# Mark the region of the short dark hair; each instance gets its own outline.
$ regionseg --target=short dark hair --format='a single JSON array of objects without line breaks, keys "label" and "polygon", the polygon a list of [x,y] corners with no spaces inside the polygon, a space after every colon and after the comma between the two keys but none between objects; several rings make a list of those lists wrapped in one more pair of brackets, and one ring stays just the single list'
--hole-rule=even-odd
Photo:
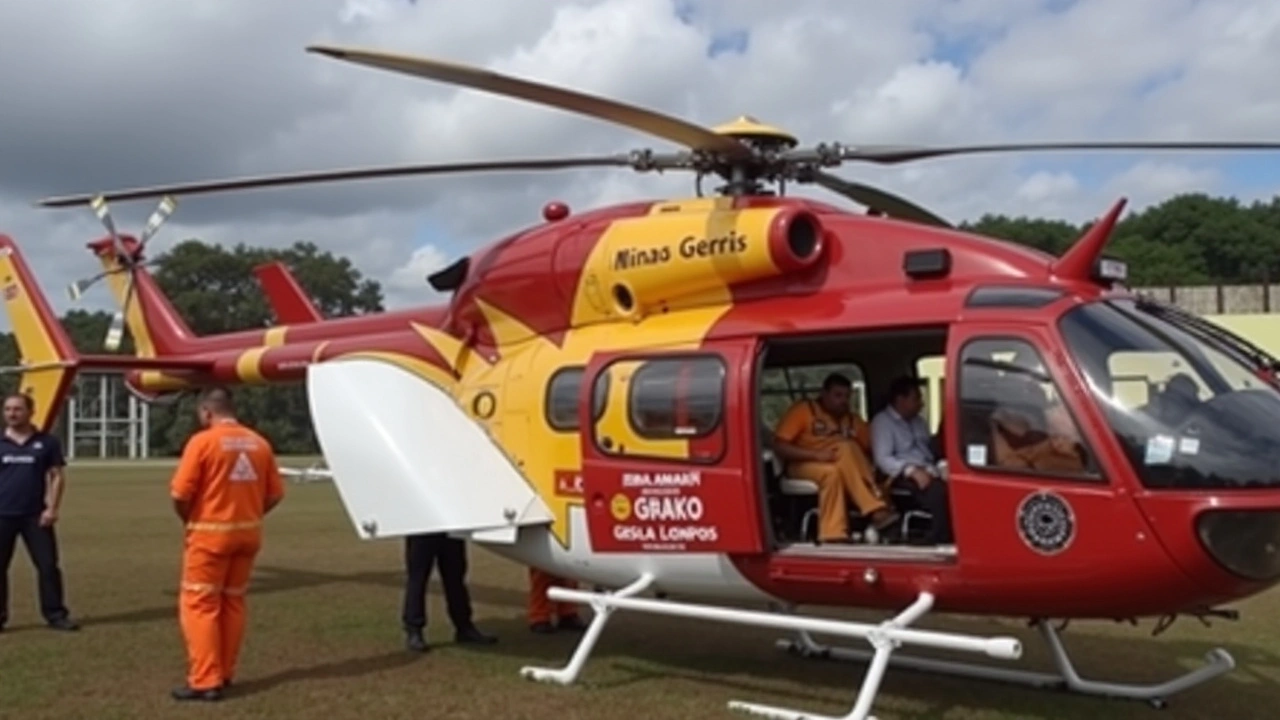
[{"label": "short dark hair", "polygon": [[923,379],[913,376],[905,375],[894,378],[889,387],[889,398],[891,402],[900,398],[908,396],[914,390],[920,390]]},{"label": "short dark hair", "polygon": [[835,387],[852,388],[852,384],[850,380],[842,374],[834,372],[826,376],[821,387],[825,392]]},{"label": "short dark hair", "polygon": [[5,403],[9,399],[14,398],[18,398],[22,400],[25,407],[28,412],[34,412],[35,406],[34,399],[28,394],[21,392],[13,392],[5,397]]},{"label": "short dark hair", "polygon": [[234,404],[230,390],[222,386],[215,386],[203,390],[199,395],[197,403],[208,408],[212,412],[220,414],[232,414],[234,410]]}]

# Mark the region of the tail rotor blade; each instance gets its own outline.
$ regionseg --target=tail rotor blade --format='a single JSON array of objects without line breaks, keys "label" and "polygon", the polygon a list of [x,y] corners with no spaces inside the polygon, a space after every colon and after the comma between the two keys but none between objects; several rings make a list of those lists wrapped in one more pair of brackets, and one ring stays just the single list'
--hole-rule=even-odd
[{"label": "tail rotor blade", "polygon": [[119,237],[110,214],[110,210],[104,196],[100,194],[94,196],[90,201],[90,207],[107,230],[115,243],[119,246]]},{"label": "tail rotor blade", "polygon": [[176,198],[171,195],[166,195],[160,201],[156,209],[149,218],[139,239],[139,248],[145,245],[150,238],[157,232],[160,227],[172,214],[176,208],[177,202]]},{"label": "tail rotor blade", "polygon": [[123,339],[124,324],[123,313],[117,310],[112,319],[104,340],[104,348],[111,352],[117,351]]}]

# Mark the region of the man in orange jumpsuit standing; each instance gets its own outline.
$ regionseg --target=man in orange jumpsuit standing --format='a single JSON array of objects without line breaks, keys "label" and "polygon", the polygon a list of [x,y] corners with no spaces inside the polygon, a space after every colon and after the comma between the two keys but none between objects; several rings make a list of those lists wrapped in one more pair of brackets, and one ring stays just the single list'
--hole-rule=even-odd
[{"label": "man in orange jumpsuit standing", "polygon": [[273,449],[265,438],[237,421],[229,392],[219,387],[202,392],[196,409],[202,429],[189,438],[171,482],[170,493],[186,531],[178,615],[188,653],[187,683],[171,692],[175,700],[219,700],[233,677],[246,623],[245,595],[255,558],[261,547],[261,526],[264,516],[282,500],[284,491]]},{"label": "man in orange jumpsuit standing", "polygon": [[852,384],[846,377],[833,373],[825,379],[818,400],[804,399],[793,404],[779,422],[774,434],[773,451],[788,463],[788,476],[812,480],[819,486],[819,541],[825,543],[849,543],[846,497],[851,498],[860,511],[879,530],[886,530],[897,522],[899,515],[889,507],[875,481],[874,471],[868,459],[871,449],[869,425],[850,409]]},{"label": "man in orange jumpsuit standing", "polygon": [[[536,633],[550,634],[558,630],[580,631],[585,628],[575,604],[566,602],[554,603],[547,597],[547,590],[553,586],[576,588],[577,584],[533,567],[529,567],[530,587],[528,609],[528,619],[530,630]],[[556,615],[556,624],[552,623],[552,614]]]}]

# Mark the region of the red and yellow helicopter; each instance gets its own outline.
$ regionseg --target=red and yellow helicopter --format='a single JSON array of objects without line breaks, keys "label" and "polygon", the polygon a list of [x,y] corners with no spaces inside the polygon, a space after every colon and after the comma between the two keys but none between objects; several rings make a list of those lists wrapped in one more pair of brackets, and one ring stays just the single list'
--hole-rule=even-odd
[{"label": "red and yellow helicopter", "polygon": [[[361,169],[206,182],[43,200],[45,206],[91,205],[109,233],[90,245],[121,308],[106,343],[114,350],[126,325],[137,355],[77,355],[9,237],[0,242],[4,295],[22,357],[21,387],[36,398],[39,422],[49,423],[79,369],[120,370],[133,391],[154,402],[203,385],[305,381],[318,440],[349,517],[363,539],[447,530],[512,560],[595,586],[595,590],[551,588],[549,597],[591,605],[596,615],[564,669],[525,668],[530,678],[569,684],[577,677],[613,610],[628,610],[796,631],[785,646],[804,655],[871,659],[850,718],[867,718],[889,660],[917,668],[1164,704],[1164,698],[1232,669],[1231,655],[1215,649],[1205,666],[1161,685],[1137,686],[1084,680],[1073,669],[1051,620],[1235,615],[1221,606],[1263,591],[1280,579],[1280,397],[1276,359],[1212,323],[1127,291],[1124,265],[1102,255],[1125,201],[1119,201],[1060,257],[965,232],[904,199],[830,175],[826,169],[852,160],[890,164],[965,153],[1125,149],[1280,149],[1280,143],[1037,143],[956,147],[801,147],[788,133],[745,117],[713,129],[605,99],[449,63],[359,49],[311,47],[333,58],[519,98],[620,124],[684,146],[679,151]],[[691,171],[699,181],[697,197],[633,202],[575,213],[558,201],[545,205],[542,220],[431,274],[429,284],[452,297],[441,305],[339,319],[323,319],[283,266],[259,269],[279,325],[211,336],[195,336],[142,267],[144,246],[184,194],[381,177],[483,171],[551,170],[586,166]],[[954,544],[920,545],[909,527],[874,542],[816,543],[811,532],[817,485],[787,474],[767,441],[778,409],[812,393],[797,381],[841,369],[857,383],[859,414],[870,419],[897,375],[925,377],[940,443]],[[909,628],[928,611],[1031,618],[1049,644],[1060,675],[893,655],[902,643],[1017,659],[1023,650],[1015,637],[982,637]],[[994,418],[1011,408],[1044,438],[1051,410],[1071,439],[1074,466],[1004,465]],[[116,232],[106,202],[164,197],[140,238]],[[880,625],[801,616],[800,605],[899,610]],[[786,183],[817,183],[866,206],[866,213],[784,194]],[[818,645],[811,632],[865,639],[871,653]],[[795,711],[734,701],[730,707],[779,718],[802,717]],[[1158,409],[1189,379],[1191,392],[1178,417]],[[926,526],[938,518],[904,505],[905,523]],[[717,603],[768,602],[770,611],[734,609]],[[706,198],[700,182],[713,175],[725,183]]]}]

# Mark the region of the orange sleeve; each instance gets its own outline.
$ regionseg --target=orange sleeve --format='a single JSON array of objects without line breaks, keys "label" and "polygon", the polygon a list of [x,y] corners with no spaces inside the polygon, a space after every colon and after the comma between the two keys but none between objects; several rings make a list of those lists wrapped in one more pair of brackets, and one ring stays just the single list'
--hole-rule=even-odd
[{"label": "orange sleeve", "polygon": [[268,458],[265,482],[265,498],[269,500],[282,498],[284,494],[284,489],[278,465],[274,454],[269,454]]},{"label": "orange sleeve", "polygon": [[867,452],[871,452],[871,441],[869,425],[864,419],[855,414],[853,416],[854,432],[857,442]]},{"label": "orange sleeve", "polygon": [[199,489],[204,474],[203,461],[208,444],[206,437],[203,433],[197,433],[189,438],[185,445],[178,464],[170,483],[170,494],[173,499],[180,500],[191,500]]},{"label": "orange sleeve", "polygon": [[782,441],[793,444],[810,422],[809,412],[807,404],[801,401],[789,408],[780,421],[775,431],[775,436]]}]

